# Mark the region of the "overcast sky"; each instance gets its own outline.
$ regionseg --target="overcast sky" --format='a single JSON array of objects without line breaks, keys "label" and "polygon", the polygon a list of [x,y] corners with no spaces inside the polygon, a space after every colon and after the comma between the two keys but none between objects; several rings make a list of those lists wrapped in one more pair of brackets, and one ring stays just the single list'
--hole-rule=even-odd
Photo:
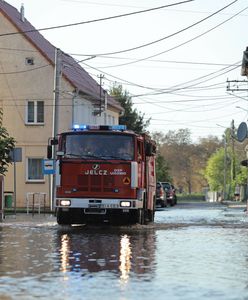
[{"label": "overcast sky", "polygon": [[[242,121],[247,121],[248,111],[248,83],[231,83],[231,88],[243,90],[232,92],[227,90],[227,79],[231,81],[235,80],[242,81],[248,79],[240,75],[243,52],[248,45],[247,29],[248,11],[248,0],[196,0],[192,1],[132,0],[24,0],[8,0],[7,2],[19,9],[24,2],[25,16],[37,29],[47,27],[96,20],[92,22],[64,28],[42,31],[43,36],[55,46],[70,54],[77,60],[86,60],[81,64],[98,82],[100,73],[104,75],[104,88],[108,90],[115,82],[119,83],[129,92],[132,97],[135,108],[145,114],[145,118],[151,118],[149,130],[165,132],[182,128],[190,128],[192,140],[211,135],[222,136],[225,127],[229,127],[233,118],[237,128]],[[154,10],[149,9],[178,3],[175,5]],[[131,14],[142,10],[149,10],[143,13]],[[120,15],[126,15],[121,17],[109,18]]]}]

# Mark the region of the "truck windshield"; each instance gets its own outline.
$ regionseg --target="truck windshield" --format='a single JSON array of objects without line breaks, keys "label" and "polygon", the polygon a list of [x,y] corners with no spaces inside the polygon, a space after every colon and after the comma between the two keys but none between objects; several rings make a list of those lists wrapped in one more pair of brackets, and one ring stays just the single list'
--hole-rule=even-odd
[{"label": "truck windshield", "polygon": [[116,134],[112,135],[108,134],[86,133],[82,134],[79,133],[75,134],[68,134],[63,137],[62,146],[61,150],[65,152],[65,157],[80,158],[89,158],[110,159],[117,160],[121,159],[126,160],[134,160],[134,140],[132,136],[126,135]]}]

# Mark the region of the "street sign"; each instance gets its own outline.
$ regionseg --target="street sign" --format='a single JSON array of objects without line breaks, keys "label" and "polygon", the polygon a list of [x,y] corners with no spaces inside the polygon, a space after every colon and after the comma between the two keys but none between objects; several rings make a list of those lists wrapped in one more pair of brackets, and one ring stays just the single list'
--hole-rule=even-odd
[{"label": "street sign", "polygon": [[11,157],[13,162],[22,162],[22,148],[21,148],[17,147],[19,148],[14,148],[14,149],[10,151],[10,157]]},{"label": "street sign", "polygon": [[55,174],[55,165],[54,161],[55,160],[45,159],[43,161],[43,174]]}]

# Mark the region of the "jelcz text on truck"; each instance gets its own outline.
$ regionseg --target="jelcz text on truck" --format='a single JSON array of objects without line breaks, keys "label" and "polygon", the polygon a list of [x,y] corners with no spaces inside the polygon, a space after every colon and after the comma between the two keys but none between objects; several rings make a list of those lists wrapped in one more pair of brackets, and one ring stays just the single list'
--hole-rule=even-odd
[{"label": "jelcz text on truck", "polygon": [[136,223],[145,224],[154,220],[155,206],[156,197],[155,158],[156,146],[148,134],[137,134],[132,131],[127,131],[124,125],[106,126],[97,126],[77,125],[72,131],[60,133],[57,139],[50,140],[51,144],[48,147],[48,157],[51,157],[52,149],[52,145],[56,145],[56,192],[54,205],[56,210],[57,220],[58,224],[81,224],[105,222],[111,224],[120,223],[129,224]]}]

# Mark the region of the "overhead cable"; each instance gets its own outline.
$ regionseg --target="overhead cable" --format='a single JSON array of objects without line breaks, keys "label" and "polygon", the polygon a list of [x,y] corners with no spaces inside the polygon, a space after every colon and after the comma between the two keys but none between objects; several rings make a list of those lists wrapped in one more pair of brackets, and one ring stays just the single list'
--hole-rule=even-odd
[{"label": "overhead cable", "polygon": [[[91,54],[96,56],[103,55],[109,55],[118,54],[126,52],[128,52],[142,48],[155,44],[164,40],[170,38],[183,32],[205,21],[222,11],[234,4],[234,3],[238,1],[239,0],[235,0],[224,7],[218,10],[206,17],[184,28],[167,36],[163,37],[159,39],[142,45],[135,47],[123,50],[112,52],[101,54]],[[235,15],[230,18],[229,19],[233,18]]]},{"label": "overhead cable", "polygon": [[104,67],[102,68],[110,68],[124,66],[130,65],[136,63],[150,59],[162,55],[160,54],[164,54],[176,49],[193,41],[197,39],[210,32],[219,27],[225,23],[229,21],[244,11],[248,9],[248,6],[246,7],[231,17],[213,27],[206,31],[188,40],[173,47],[163,51],[150,56],[135,60],[135,61],[125,63],[112,66]]},{"label": "overhead cable", "polygon": [[[174,6],[183,4],[194,1],[195,0],[187,0],[183,1],[171,4],[161,6],[143,10],[134,12],[117,15],[108,17],[102,18],[86,21],[79,22],[61,25],[54,26],[37,29],[33,29],[25,31],[19,32],[13,32],[0,34],[0,37],[5,36],[13,35],[18,34],[35,32],[39,31],[43,31],[57,29],[75,26],[87,24],[92,23],[109,20],[118,18],[130,16],[157,10]],[[237,0],[234,2],[239,1]]]}]

